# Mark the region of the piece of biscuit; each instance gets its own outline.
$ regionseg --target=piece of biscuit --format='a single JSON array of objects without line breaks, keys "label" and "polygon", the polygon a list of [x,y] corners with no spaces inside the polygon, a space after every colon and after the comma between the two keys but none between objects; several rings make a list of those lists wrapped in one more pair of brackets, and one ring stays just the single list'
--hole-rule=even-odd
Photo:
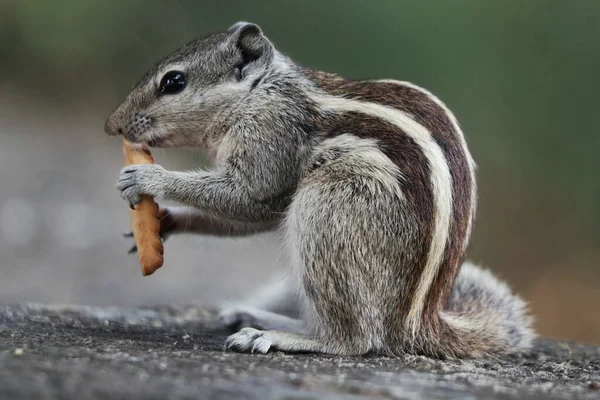
[{"label": "piece of biscuit", "polygon": [[[162,240],[160,236],[160,222],[158,218],[159,209],[158,205],[151,196],[142,196],[139,204],[135,206],[135,210],[130,210],[131,226],[136,244],[143,276],[152,274],[163,265],[164,258],[163,256],[164,252]],[[142,146],[133,144],[123,139],[123,150],[125,158],[125,165],[140,164],[150,164],[154,163],[152,156],[147,148]]]}]

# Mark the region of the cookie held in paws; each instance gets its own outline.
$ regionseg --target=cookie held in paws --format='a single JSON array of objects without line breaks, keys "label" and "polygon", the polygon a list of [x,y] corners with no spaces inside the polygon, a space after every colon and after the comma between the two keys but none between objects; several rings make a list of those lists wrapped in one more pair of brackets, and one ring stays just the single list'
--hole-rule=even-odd
[{"label": "cookie held in paws", "polygon": [[[140,203],[135,206],[135,209],[130,210],[131,224],[133,235],[137,246],[137,250],[143,275],[145,276],[150,275],[163,265],[164,258],[163,256],[164,252],[162,240],[160,236],[160,222],[158,218],[159,207],[152,197],[143,195]],[[154,164],[152,156],[147,148],[130,143],[123,138],[123,149],[126,166],[136,164]]]}]

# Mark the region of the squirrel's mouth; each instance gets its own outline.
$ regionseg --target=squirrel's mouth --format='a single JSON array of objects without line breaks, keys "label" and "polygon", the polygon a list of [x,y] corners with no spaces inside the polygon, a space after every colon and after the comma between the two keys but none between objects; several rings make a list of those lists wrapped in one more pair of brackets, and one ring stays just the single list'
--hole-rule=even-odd
[{"label": "squirrel's mouth", "polygon": [[165,140],[161,138],[162,139],[153,139],[148,141],[147,144],[150,147],[156,148],[157,147],[161,147],[161,143]]},{"label": "squirrel's mouth", "polygon": [[172,147],[175,145],[172,142],[171,138],[167,136],[168,137],[162,137],[149,140],[146,142],[149,147],[156,148]]},{"label": "squirrel's mouth", "polygon": [[158,147],[157,145],[159,144],[160,140],[161,139],[158,139],[148,140],[147,145],[150,147]]}]

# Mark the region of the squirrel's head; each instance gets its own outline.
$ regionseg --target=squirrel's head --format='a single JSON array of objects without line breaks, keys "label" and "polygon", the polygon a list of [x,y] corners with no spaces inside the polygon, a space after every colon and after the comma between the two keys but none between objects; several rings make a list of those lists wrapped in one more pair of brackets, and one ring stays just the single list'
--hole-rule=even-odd
[{"label": "squirrel's head", "polygon": [[105,130],[108,135],[122,135],[131,142],[146,143],[153,147],[202,146],[207,139],[203,131],[214,119],[216,115],[224,115],[231,106],[252,90],[273,64],[275,49],[257,25],[239,21],[226,32],[216,34],[188,43],[155,65],[131,91],[123,102],[106,121]]}]

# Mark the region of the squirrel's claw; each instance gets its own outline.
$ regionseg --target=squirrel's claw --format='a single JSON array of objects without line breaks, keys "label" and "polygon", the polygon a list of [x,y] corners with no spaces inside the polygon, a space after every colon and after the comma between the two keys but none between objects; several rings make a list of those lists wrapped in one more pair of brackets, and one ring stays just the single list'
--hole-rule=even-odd
[{"label": "squirrel's claw", "polygon": [[[128,238],[133,238],[134,236],[133,231],[128,231],[123,233],[123,237]],[[127,252],[128,254],[132,254],[137,252],[137,246],[135,243]],[[160,232],[159,234],[162,242],[164,243],[167,239],[169,236],[162,233],[164,232]]]},{"label": "squirrel's claw", "polygon": [[[133,231],[128,231],[123,233],[123,237],[128,238],[133,238],[134,236]],[[137,246],[134,242],[134,244],[127,252],[128,254],[132,254],[137,252]]]}]

